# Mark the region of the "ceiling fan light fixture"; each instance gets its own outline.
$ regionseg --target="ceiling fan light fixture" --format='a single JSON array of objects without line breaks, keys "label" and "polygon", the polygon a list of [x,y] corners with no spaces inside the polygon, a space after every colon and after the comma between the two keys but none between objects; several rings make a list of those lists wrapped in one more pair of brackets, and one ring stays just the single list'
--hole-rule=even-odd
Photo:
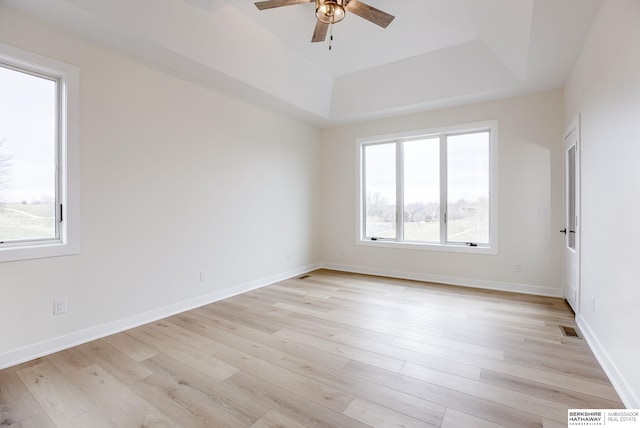
[{"label": "ceiling fan light fixture", "polygon": [[344,19],[345,15],[345,8],[344,8],[346,1],[344,0],[316,0],[316,15],[318,20],[327,24],[331,24],[339,22]]}]

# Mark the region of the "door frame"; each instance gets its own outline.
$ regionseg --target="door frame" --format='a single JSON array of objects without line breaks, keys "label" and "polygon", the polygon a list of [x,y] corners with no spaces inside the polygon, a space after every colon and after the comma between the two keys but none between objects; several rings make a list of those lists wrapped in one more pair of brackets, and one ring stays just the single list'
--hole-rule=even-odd
[{"label": "door frame", "polygon": [[567,137],[574,131],[576,140],[575,147],[575,171],[574,175],[575,183],[575,214],[576,218],[575,231],[576,283],[575,307],[571,304],[576,316],[580,314],[581,290],[581,226],[582,222],[581,211],[581,125],[580,115],[577,115],[571,122],[565,131],[562,138],[563,152],[563,208],[562,217],[563,227],[566,232],[563,238],[563,245],[562,249],[563,261],[563,268],[562,287],[564,299],[568,301],[567,296],[567,290],[565,283],[567,264],[566,250],[569,234],[568,213],[567,202],[568,184],[567,179],[568,169],[566,141]]}]

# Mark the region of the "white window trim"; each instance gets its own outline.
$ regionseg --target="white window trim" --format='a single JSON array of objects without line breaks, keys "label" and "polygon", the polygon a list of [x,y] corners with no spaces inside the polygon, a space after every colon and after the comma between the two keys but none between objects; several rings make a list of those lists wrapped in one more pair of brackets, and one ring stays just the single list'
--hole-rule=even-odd
[{"label": "white window trim", "polygon": [[[498,224],[499,205],[498,200],[498,181],[499,177],[498,164],[498,137],[499,129],[497,120],[491,120],[450,126],[382,135],[360,138],[356,140],[356,211],[357,215],[356,222],[356,245],[383,248],[470,253],[493,255],[498,255],[498,243],[499,239]],[[363,177],[363,146],[369,144],[391,142],[404,139],[419,137],[426,137],[444,133],[463,133],[486,130],[490,130],[490,218],[489,222],[490,234],[490,245],[473,247],[462,244],[449,243],[414,242],[386,240],[375,240],[365,239],[364,234]]]},{"label": "white window trim", "polygon": [[60,235],[57,241],[48,241],[28,243],[12,246],[0,247],[0,262],[71,255],[79,253],[80,245],[79,156],[79,69],[74,66],[5,44],[0,43],[0,62],[16,67],[32,71],[57,78],[59,82],[60,105],[59,110],[59,166],[60,170],[59,179],[59,202],[63,208],[62,216],[63,220],[60,224]]}]

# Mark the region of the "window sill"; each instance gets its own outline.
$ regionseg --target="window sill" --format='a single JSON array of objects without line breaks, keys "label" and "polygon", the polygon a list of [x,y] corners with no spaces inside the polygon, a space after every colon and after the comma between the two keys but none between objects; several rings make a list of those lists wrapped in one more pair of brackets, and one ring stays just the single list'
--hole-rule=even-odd
[{"label": "window sill", "polygon": [[59,243],[31,245],[6,247],[7,248],[0,248],[0,263],[4,262],[35,259],[44,258],[63,256],[74,255],[79,253],[79,245],[70,243]]},{"label": "window sill", "polygon": [[399,242],[391,240],[379,240],[361,239],[356,242],[356,245],[384,248],[403,249],[423,251],[450,252],[476,254],[497,255],[499,250],[495,247],[485,246],[469,246],[462,244],[450,244],[428,243],[406,242]]}]

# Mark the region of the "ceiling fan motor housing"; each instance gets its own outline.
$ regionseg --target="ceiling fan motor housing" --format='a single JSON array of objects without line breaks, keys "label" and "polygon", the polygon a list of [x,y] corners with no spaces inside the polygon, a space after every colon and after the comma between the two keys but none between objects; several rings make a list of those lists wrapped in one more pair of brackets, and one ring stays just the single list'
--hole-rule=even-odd
[{"label": "ceiling fan motor housing", "polygon": [[325,23],[330,24],[337,23],[344,19],[345,15],[345,10],[346,0],[316,0],[316,15],[318,20]]}]

